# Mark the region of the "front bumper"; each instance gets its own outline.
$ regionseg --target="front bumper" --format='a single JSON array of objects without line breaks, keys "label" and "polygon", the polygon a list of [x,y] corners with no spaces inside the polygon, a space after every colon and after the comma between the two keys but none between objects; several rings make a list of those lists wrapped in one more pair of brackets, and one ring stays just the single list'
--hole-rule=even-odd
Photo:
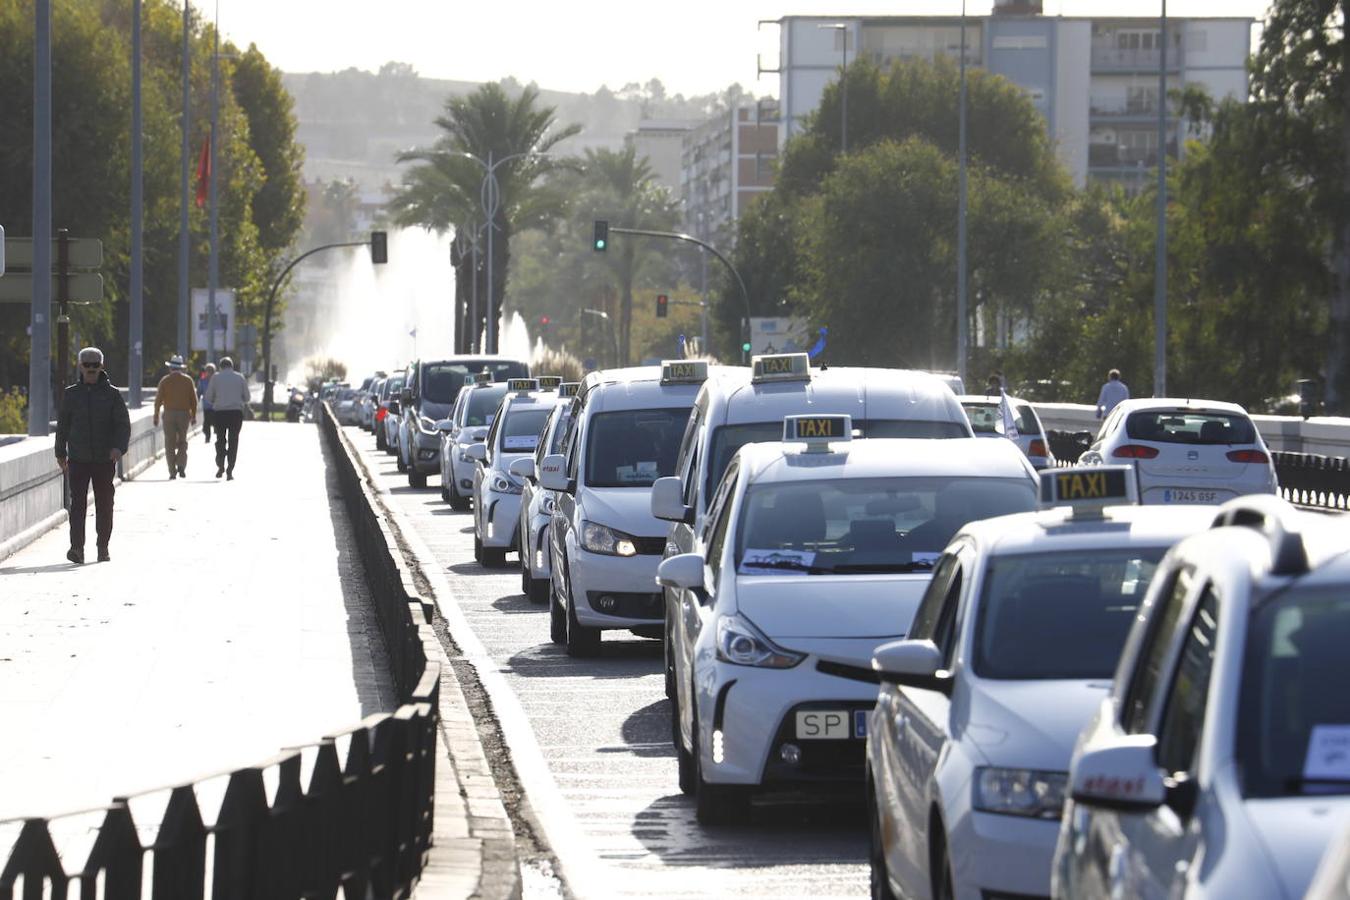
[{"label": "front bumper", "polygon": [[488,490],[484,492],[486,507],[482,514],[480,539],[484,547],[515,549],[518,536],[519,517],[521,506],[521,494],[503,494]]},{"label": "front bumper", "polygon": [[954,894],[958,900],[982,900],[989,897],[1012,896],[1032,898],[1050,896],[1050,874],[1060,824],[1058,819],[1033,819],[1009,815],[972,811],[963,816],[953,827],[949,822],[949,858],[952,862]]},{"label": "front bumper", "polygon": [[[567,574],[570,582],[570,596],[574,604],[577,620],[583,625],[608,629],[624,629],[663,623],[664,615],[661,592],[656,588],[655,577],[661,556],[653,554],[641,554],[630,557],[618,557],[592,553],[577,548],[570,560]],[[592,600],[600,601],[606,596],[614,598],[613,613],[604,613]],[[640,598],[651,598],[649,607]],[[637,611],[638,615],[623,615],[630,611]]]},{"label": "front bumper", "polygon": [[527,547],[522,547],[522,564],[526,566],[531,577],[537,579],[548,579],[551,575],[551,569],[548,544],[548,527],[552,516],[540,514],[531,517],[532,521],[528,522],[523,532],[527,542]]},{"label": "front bumper", "polygon": [[459,457],[461,450],[466,446],[455,443],[447,446],[447,452],[450,456],[450,470],[452,478],[451,490],[460,498],[472,497],[474,489],[474,470],[477,464],[472,461],[462,461]]},{"label": "front bumper", "polygon": [[410,468],[417,473],[428,475],[435,474],[439,475],[440,469],[440,436],[434,432],[430,434],[415,430],[409,456]]}]

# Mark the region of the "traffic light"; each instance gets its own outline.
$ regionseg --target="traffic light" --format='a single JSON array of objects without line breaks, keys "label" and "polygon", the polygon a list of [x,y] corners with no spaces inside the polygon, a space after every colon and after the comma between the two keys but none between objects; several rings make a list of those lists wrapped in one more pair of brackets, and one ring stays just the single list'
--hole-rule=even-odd
[{"label": "traffic light", "polygon": [[742,352],[748,354],[751,349],[751,343],[748,341],[744,341],[741,346]]},{"label": "traffic light", "polygon": [[665,294],[659,294],[656,298],[656,316],[659,318],[666,318],[668,314],[669,297]]},{"label": "traffic light", "polygon": [[594,220],[594,241],[593,246],[595,251],[600,252],[604,252],[607,248],[609,226],[607,220]]},{"label": "traffic light", "polygon": [[546,315],[541,315],[538,320],[539,326],[539,332],[541,336],[548,335],[551,322],[550,316]]},{"label": "traffic light", "polygon": [[388,259],[387,244],[387,233],[383,231],[372,231],[370,235],[370,247],[372,262],[374,264],[386,264]]}]

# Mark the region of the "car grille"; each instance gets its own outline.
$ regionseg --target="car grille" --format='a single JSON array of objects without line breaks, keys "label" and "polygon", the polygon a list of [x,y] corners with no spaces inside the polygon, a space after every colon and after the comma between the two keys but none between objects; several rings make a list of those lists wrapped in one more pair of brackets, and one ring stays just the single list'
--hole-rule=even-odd
[{"label": "car grille", "polygon": [[632,540],[636,550],[639,555],[663,555],[666,547],[666,536],[659,537],[633,537]]},{"label": "car grille", "polygon": [[664,618],[663,594],[640,592],[587,591],[587,598],[591,609],[599,613],[618,617],[658,621]]},{"label": "car grille", "polygon": [[819,660],[816,665],[817,670],[822,673],[861,682],[880,684],[880,679],[878,673],[870,669],[826,660]]}]

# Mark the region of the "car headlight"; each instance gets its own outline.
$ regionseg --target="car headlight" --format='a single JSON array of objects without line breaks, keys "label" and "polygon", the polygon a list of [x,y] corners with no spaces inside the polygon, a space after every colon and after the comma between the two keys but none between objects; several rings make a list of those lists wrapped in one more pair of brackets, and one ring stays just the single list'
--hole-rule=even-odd
[{"label": "car headlight", "polygon": [[636,555],[635,539],[631,536],[603,525],[583,520],[580,531],[580,542],[583,549],[594,553],[624,557],[630,557]]},{"label": "car headlight", "polygon": [[556,511],[556,500],[551,496],[545,496],[542,500],[541,506],[544,514],[551,515]]},{"label": "car headlight", "polygon": [[1063,772],[993,767],[978,767],[973,780],[973,801],[975,809],[986,812],[1057,820],[1061,815],[1064,803],[1068,776]]},{"label": "car headlight", "polygon": [[519,484],[499,473],[493,473],[490,483],[490,489],[496,493],[509,494],[520,494],[523,486]]},{"label": "car headlight", "polygon": [[436,420],[423,415],[418,415],[417,420],[420,429],[424,432],[431,434],[436,433]]},{"label": "car headlight", "polygon": [[785,669],[793,667],[804,659],[805,655],[780,648],[761,633],[746,619],[736,613],[718,618],[716,632],[716,656],[721,661],[744,666]]}]

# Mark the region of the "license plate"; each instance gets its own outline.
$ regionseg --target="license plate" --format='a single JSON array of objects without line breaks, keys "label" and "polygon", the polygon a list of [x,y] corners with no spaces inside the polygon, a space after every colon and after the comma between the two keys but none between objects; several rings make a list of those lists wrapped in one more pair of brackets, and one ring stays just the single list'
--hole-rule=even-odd
[{"label": "license plate", "polygon": [[851,711],[841,709],[837,710],[822,710],[800,711],[796,714],[796,737],[800,740],[812,740],[817,739],[842,740],[866,737],[866,710]]},{"label": "license plate", "polygon": [[1164,489],[1163,496],[1163,503],[1186,503],[1211,504],[1217,501],[1219,492],[1212,490],[1177,489]]}]

